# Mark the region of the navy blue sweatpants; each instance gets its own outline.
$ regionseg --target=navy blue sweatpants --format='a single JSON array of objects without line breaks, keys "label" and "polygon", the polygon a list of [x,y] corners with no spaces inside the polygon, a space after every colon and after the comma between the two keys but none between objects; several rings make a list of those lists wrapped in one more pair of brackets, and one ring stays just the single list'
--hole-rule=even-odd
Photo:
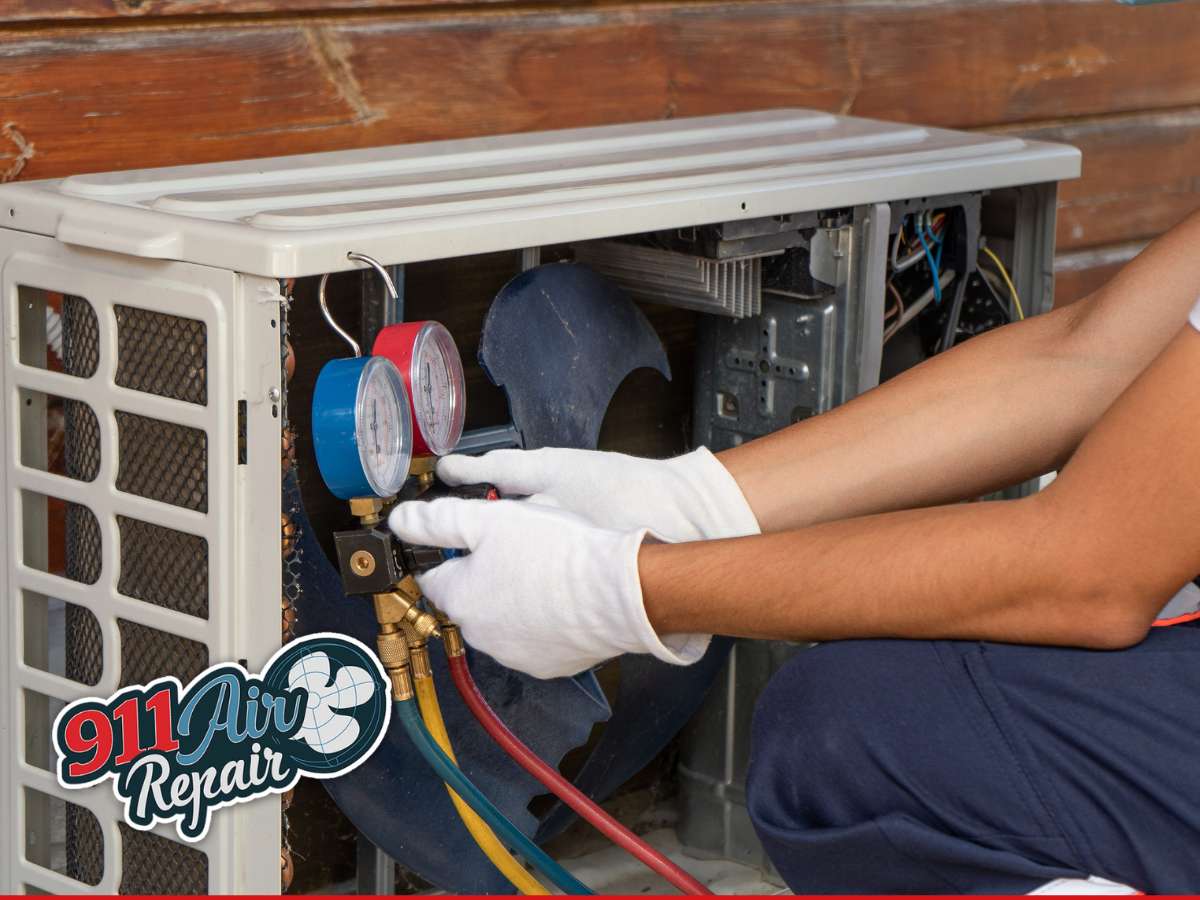
[{"label": "navy blue sweatpants", "polygon": [[760,700],[755,719],[748,789],[749,812],[769,855],[790,888],[798,893],[1024,893],[1054,878],[1097,875],[1153,893],[1200,892],[1200,623],[1153,629],[1149,639],[1131,650],[1105,652],[953,641],[844,641],[801,652],[776,675]]}]

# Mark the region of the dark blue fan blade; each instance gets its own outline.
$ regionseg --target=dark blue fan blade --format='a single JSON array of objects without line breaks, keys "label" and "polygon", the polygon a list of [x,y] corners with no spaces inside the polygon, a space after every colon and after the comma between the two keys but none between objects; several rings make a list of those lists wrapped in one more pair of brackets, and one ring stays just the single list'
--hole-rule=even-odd
[{"label": "dark blue fan blade", "polygon": [[645,316],[619,288],[584,266],[557,262],[523,272],[504,286],[496,296],[485,319],[479,346],[479,361],[492,382],[505,390],[513,422],[528,450],[547,446],[595,449],[603,419],[616,389],[631,371],[648,366],[671,378],[665,350]]},{"label": "dark blue fan blade", "polygon": [[[614,284],[582,265],[557,263],[534,268],[512,279],[497,295],[486,317],[480,343],[479,360],[493,382],[505,389],[514,424],[529,449],[552,446],[594,449],[608,406],[619,384],[635,369],[649,366],[670,377],[666,354],[655,331],[635,304]],[[576,779],[577,786],[594,797],[606,797],[654,758],[695,712],[728,654],[730,642],[718,639],[701,662],[686,668],[671,666],[643,655],[621,658],[621,677],[615,712]],[[539,831],[539,840],[559,833],[574,815],[561,804],[552,809]]]}]

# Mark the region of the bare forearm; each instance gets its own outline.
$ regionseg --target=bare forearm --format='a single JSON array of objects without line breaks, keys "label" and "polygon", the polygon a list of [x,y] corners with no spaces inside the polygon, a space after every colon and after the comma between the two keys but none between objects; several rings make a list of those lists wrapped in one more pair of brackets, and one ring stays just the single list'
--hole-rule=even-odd
[{"label": "bare forearm", "polygon": [[828,523],[796,531],[714,542],[643,546],[639,560],[644,600],[652,623],[660,634],[707,631],[748,637],[822,641],[858,637],[963,638],[1040,643],[1079,643],[1078,617],[1067,614],[1061,585],[1044,574],[1055,569],[1030,556],[1044,542],[1033,532],[1040,518],[1029,510],[1029,500],[939,507]]},{"label": "bare forearm", "polygon": [[719,455],[741,486],[764,531],[777,531],[836,519],[939,504],[975,497],[1059,467],[1118,395],[1168,342],[1200,290],[1200,216],[1193,216],[1151,246],[1106,287],[1081,304],[999,329],[936,357],[834,411]]},{"label": "bare forearm", "polygon": [[943,506],[826,523],[799,530],[720,541],[643,545],[638,558],[645,609],[658,634],[709,632],[752,638],[822,641],[859,638],[953,639],[1070,646],[1103,649],[1125,647],[1141,641],[1152,618],[1147,592],[1132,592],[1124,580],[1107,574],[1111,566],[1088,549],[1077,552],[1072,548],[1090,539],[1083,531],[1064,535],[1063,518],[1054,511],[1052,502],[1037,496],[1022,500]]},{"label": "bare forearm", "polygon": [[1050,470],[1075,446],[1109,400],[1102,378],[1084,361],[1062,353],[1067,313],[1055,313],[1002,329],[973,340],[906,373],[834,411],[724,453],[719,456],[741,486],[764,531],[776,531],[836,519],[949,502],[980,495]]},{"label": "bare forearm", "polygon": [[1200,335],[1186,325],[1177,325],[1175,339],[1115,401],[1088,434],[1057,481],[1048,490],[1023,500],[941,506],[829,522],[795,530],[727,540],[641,547],[639,571],[646,611],[659,633],[716,632],[745,636],[817,640],[882,637],[971,639],[1094,647],[1124,647],[1141,640],[1161,606],[1200,569],[1200,478],[1195,450],[1200,434]]}]

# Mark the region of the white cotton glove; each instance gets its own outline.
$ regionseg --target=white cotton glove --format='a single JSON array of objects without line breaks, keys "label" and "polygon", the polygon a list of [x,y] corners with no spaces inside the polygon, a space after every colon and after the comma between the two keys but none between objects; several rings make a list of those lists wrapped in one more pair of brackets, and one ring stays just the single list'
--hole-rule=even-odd
[{"label": "white cotton glove", "polygon": [[524,502],[446,499],[400,503],[389,515],[389,525],[401,541],[467,550],[469,555],[449,560],[416,578],[423,593],[461,627],[465,641],[503,664],[541,678],[573,675],[623,653],[649,653],[666,662],[683,665],[701,658],[709,642],[709,635],[682,635],[660,638],[651,625],[644,609],[638,569],[638,551],[647,534],[645,529],[612,530],[601,528],[572,513]]},{"label": "white cotton glove", "polygon": [[495,485],[503,495],[527,495],[533,503],[557,506],[583,516],[603,527],[621,530],[647,528],[667,542],[736,537],[761,533],[756,518],[734,478],[712,453],[702,447],[692,452],[669,460],[654,460],[609,452],[553,448],[533,450],[497,450],[479,457],[456,455],[441,459],[436,474],[449,485],[487,483]]}]

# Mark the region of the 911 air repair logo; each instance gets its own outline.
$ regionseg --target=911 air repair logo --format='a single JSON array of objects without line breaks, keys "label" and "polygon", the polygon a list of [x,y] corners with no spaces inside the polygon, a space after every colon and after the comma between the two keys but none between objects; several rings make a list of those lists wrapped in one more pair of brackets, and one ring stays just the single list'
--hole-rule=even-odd
[{"label": "911 air repair logo", "polygon": [[107,699],[87,698],[71,703],[55,718],[53,740],[58,759],[57,778],[65,788],[86,788],[111,777],[114,794],[123,804],[128,825],[143,830],[172,821],[183,840],[198,841],[206,835],[215,809],[291,789],[300,777],[333,778],[357,767],[377,748],[390,722],[390,685],[377,658],[360,642],[342,635],[321,633],[294,641],[275,654],[259,676],[232,662],[209,667],[184,688],[176,677],[166,677],[122,690]]}]

